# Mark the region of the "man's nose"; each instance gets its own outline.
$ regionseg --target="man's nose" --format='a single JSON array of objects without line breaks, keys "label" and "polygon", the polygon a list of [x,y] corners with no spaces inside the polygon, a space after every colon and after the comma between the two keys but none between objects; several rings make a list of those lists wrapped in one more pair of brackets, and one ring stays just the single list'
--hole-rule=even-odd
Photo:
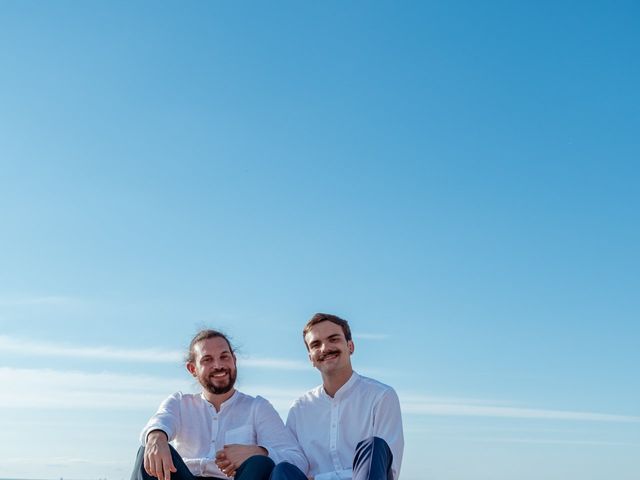
[{"label": "man's nose", "polygon": [[223,367],[222,361],[219,359],[213,359],[213,368],[215,369],[219,369]]}]

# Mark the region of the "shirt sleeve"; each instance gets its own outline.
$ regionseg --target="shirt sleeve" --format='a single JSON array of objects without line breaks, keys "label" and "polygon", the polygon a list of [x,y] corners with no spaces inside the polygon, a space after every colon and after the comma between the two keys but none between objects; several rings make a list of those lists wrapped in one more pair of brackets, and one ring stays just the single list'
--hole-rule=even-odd
[{"label": "shirt sleeve", "polygon": [[398,480],[399,476],[404,447],[404,442],[402,422],[399,399],[395,391],[391,388],[382,395],[380,402],[374,408],[374,435],[383,439],[387,442],[393,455],[392,469],[393,479]]},{"label": "shirt sleeve", "polygon": [[147,435],[154,430],[160,430],[166,433],[169,441],[174,439],[177,431],[179,431],[181,419],[180,410],[180,401],[182,394],[179,391],[162,402],[156,413],[152,416],[143,429],[140,436],[140,440],[143,446],[146,445]]},{"label": "shirt sleeve", "polygon": [[300,444],[296,428],[295,410],[296,404],[294,403],[291,407],[288,412],[286,423],[286,428],[291,432],[299,446]]},{"label": "shirt sleeve", "polygon": [[257,406],[255,419],[256,423],[257,444],[267,449],[269,457],[277,464],[284,461],[288,462],[296,466],[305,474],[308,469],[308,463],[297,442],[291,431],[286,428],[282,420],[271,404],[265,399],[258,396],[255,400],[259,402]]}]

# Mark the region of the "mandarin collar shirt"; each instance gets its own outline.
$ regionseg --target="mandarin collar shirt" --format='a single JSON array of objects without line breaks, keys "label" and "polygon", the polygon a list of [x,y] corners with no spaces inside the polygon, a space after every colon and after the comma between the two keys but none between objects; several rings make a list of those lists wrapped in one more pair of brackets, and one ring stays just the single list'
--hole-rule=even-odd
[{"label": "mandarin collar shirt", "polygon": [[384,439],[389,446],[393,455],[392,471],[394,480],[398,480],[404,446],[402,423],[399,400],[393,388],[354,372],[349,380],[338,390],[333,398],[328,395],[322,385],[310,391],[295,401],[288,414],[287,426],[295,436],[311,466],[306,473],[318,480],[347,480],[352,478],[352,467],[357,444],[364,439],[374,436]]},{"label": "mandarin collar shirt", "polygon": [[169,440],[194,476],[202,476],[228,478],[215,464],[215,454],[227,444],[245,444],[262,446],[267,450],[270,458],[276,463],[286,461],[298,466],[303,472],[308,468],[308,464],[290,431],[286,429],[279,415],[267,400],[259,396],[254,397],[235,391],[234,395],[222,404],[219,413],[206,399],[203,394],[185,394],[177,392],[166,399],[141,432],[141,442],[145,446],[147,435],[153,430],[161,430],[167,434]]}]

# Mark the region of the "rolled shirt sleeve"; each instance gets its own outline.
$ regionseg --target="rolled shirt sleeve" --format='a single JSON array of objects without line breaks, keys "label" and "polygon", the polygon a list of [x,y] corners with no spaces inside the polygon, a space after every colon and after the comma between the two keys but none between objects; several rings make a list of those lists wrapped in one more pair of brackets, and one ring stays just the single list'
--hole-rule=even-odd
[{"label": "rolled shirt sleeve", "polygon": [[309,466],[307,461],[299,446],[297,441],[293,434],[284,425],[283,421],[270,403],[265,399],[260,396],[256,397],[257,404],[255,422],[256,422],[257,444],[267,449],[269,457],[277,464],[285,461],[297,466],[302,472],[307,472]]},{"label": "rolled shirt sleeve", "polygon": [[180,410],[181,392],[176,392],[163,401],[157,411],[149,420],[141,432],[140,439],[142,446],[146,445],[147,435],[154,430],[160,430],[166,433],[169,441],[173,440],[180,428],[181,415]]}]

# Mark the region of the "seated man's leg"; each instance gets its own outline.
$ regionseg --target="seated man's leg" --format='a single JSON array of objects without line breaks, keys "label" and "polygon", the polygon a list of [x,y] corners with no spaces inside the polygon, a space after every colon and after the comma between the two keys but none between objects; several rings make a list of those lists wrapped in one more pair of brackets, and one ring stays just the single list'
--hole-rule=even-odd
[{"label": "seated man's leg", "polygon": [[378,437],[371,437],[358,443],[353,465],[353,480],[393,480],[391,468],[393,457],[392,453],[386,441]]},{"label": "seated man's leg", "polygon": [[266,456],[260,455],[254,455],[245,460],[236,471],[234,478],[237,480],[269,480],[272,471],[275,465],[272,459]]},{"label": "seated man's leg", "polygon": [[[169,446],[172,457],[173,463],[177,471],[171,473],[171,480],[194,480],[194,477],[176,450],[170,444]],[[157,478],[150,475],[144,470],[144,454],[145,448],[140,446],[137,456],[133,471],[131,476],[131,480],[157,480]]]},{"label": "seated man's leg", "polygon": [[288,462],[283,462],[276,465],[271,475],[270,480],[308,480],[306,475],[296,466]]}]

